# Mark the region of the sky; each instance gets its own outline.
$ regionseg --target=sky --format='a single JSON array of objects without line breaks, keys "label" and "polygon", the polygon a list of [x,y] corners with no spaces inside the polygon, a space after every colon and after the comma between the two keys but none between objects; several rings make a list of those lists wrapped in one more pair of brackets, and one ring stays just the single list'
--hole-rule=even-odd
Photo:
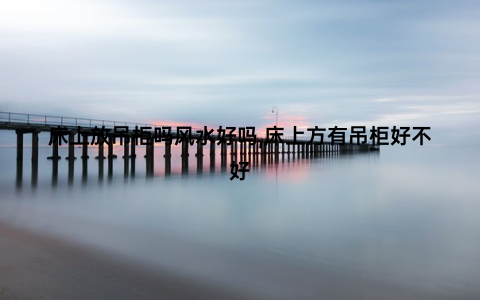
[{"label": "sky", "polygon": [[314,126],[431,126],[432,146],[446,147],[459,143],[476,145],[480,139],[480,1],[417,1],[359,1],[347,0],[325,1],[250,1],[180,0],[176,1],[142,0],[130,1],[94,0],[0,0],[0,111],[68,116],[125,121],[218,126],[254,126],[262,128],[275,124],[272,106],[278,107],[280,125],[289,130],[295,125],[304,128]]}]

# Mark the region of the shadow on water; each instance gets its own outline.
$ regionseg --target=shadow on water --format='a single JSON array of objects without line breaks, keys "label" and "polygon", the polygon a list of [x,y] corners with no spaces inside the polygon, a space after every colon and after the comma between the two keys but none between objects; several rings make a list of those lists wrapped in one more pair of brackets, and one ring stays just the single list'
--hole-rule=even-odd
[{"label": "shadow on water", "polygon": [[[250,151],[240,148],[240,152],[235,151],[227,154],[215,155],[199,155],[194,158],[196,162],[195,169],[191,170],[191,163],[188,154],[172,161],[171,155],[162,158],[163,172],[158,174],[154,167],[154,159],[142,155],[138,156],[128,155],[122,157],[123,162],[115,163],[116,159],[110,158],[97,157],[97,170],[91,168],[88,157],[79,160],[67,159],[66,174],[66,183],[70,186],[75,185],[75,163],[81,165],[80,181],[83,186],[87,185],[89,176],[93,173],[97,173],[97,182],[102,183],[104,179],[104,173],[105,163],[107,166],[107,180],[110,182],[120,174],[126,180],[135,178],[137,164],[139,163],[146,178],[179,176],[187,178],[193,175],[197,177],[210,176],[216,173],[229,173],[228,178],[232,173],[236,163],[239,177],[241,174],[239,162],[248,162],[246,177],[249,177],[248,173],[274,169],[277,177],[279,166],[306,163],[321,163],[331,159],[345,158],[349,156],[368,155],[372,157],[378,156],[380,152],[358,152],[354,153],[328,152],[315,154],[301,151],[301,152],[281,153],[269,152],[263,153]],[[51,164],[51,186],[56,187],[63,178],[63,173],[58,160],[49,160]],[[24,165],[22,160],[17,160],[16,167],[16,189],[21,190],[23,186]],[[38,186],[39,168],[38,161],[32,160],[31,171],[31,186],[34,190]],[[179,166],[180,172],[172,172],[173,166]],[[144,161],[138,161],[140,156]],[[207,162],[206,173],[204,167]],[[215,163],[219,161],[219,166]]]}]

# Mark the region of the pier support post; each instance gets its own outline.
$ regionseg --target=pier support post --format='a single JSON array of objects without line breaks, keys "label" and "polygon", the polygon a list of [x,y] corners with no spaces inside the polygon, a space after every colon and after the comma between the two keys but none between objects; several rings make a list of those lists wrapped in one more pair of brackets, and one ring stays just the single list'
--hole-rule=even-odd
[{"label": "pier support post", "polygon": [[[31,174],[31,182],[32,188],[36,188],[37,187],[38,177],[38,140],[37,141],[37,153],[35,159],[34,157],[32,157]],[[34,147],[32,143],[32,156],[33,156],[33,151],[34,151],[33,147]],[[38,139],[38,135],[37,134],[37,139]]]},{"label": "pier support post", "polygon": [[52,147],[52,156],[47,157],[47,159],[54,159],[54,160],[62,158],[58,155],[59,148],[58,139],[58,138],[54,138],[53,144]]},{"label": "pier support post", "polygon": [[[135,177],[136,169],[136,162],[135,157],[134,155],[130,155],[130,158],[132,158],[130,161],[130,175],[131,177]],[[133,140],[132,141],[133,143]]]},{"label": "pier support post", "polygon": [[[130,139],[131,147],[131,153],[130,157],[132,158],[136,158],[136,147],[137,139],[132,138]],[[133,169],[134,171],[134,168]]]},{"label": "pier support post", "polygon": [[88,136],[87,134],[83,134],[82,137],[83,138],[82,145],[82,154],[81,158],[83,159],[87,159],[89,158],[88,153]]},{"label": "pier support post", "polygon": [[39,132],[36,131],[32,132],[32,162],[36,163],[37,161],[38,163],[38,146],[39,142],[38,133]]},{"label": "pier support post", "polygon": [[215,169],[215,141],[213,140],[214,141],[210,141],[210,169],[211,173],[213,173]]},{"label": "pier support post", "polygon": [[147,145],[146,146],[146,162],[147,176],[149,177],[153,176],[154,170],[154,140],[152,139],[150,140],[149,140]]},{"label": "pier support post", "polygon": [[197,155],[197,174],[202,174],[203,172],[203,154],[199,155]]},{"label": "pier support post", "polygon": [[203,154],[203,145],[201,141],[200,140],[197,144],[197,150],[196,157],[201,157],[205,156]]},{"label": "pier support post", "polygon": [[220,145],[221,149],[221,169],[224,170],[226,169],[226,163],[227,159],[226,150],[226,145],[225,143],[221,143]]},{"label": "pier support post", "polygon": [[232,141],[231,143],[232,147],[231,156],[231,162],[238,162],[237,157],[237,143],[236,141]]},{"label": "pier support post", "polygon": [[197,161],[197,174],[199,174],[203,173],[203,155],[204,157],[203,150],[203,145],[201,141],[197,141],[197,151],[196,155]]},{"label": "pier support post", "polygon": [[108,180],[111,180],[113,177],[113,158],[109,157],[107,160],[107,165],[108,169],[106,170],[108,170],[107,175]]},{"label": "pier support post", "polygon": [[171,158],[171,144],[165,144],[165,153],[164,155],[165,159],[170,158]]},{"label": "pier support post", "polygon": [[98,156],[94,158],[99,159],[103,159],[105,158],[104,153],[104,141],[99,141],[98,144]]},{"label": "pier support post", "polygon": [[58,181],[58,159],[54,159],[52,163],[52,186],[55,187],[57,185]]},{"label": "pier support post", "polygon": [[123,158],[128,160],[130,156],[129,153],[130,147],[128,138],[125,138],[124,141],[124,153]]},{"label": "pier support post", "polygon": [[266,159],[267,145],[266,141],[262,141],[261,144],[261,163],[262,165],[266,164]]},{"label": "pier support post", "polygon": [[129,143],[129,139],[128,137],[124,139],[124,153],[123,157],[124,161],[124,176],[126,179],[129,175],[129,160],[130,156],[129,153],[130,147]]},{"label": "pier support post", "polygon": [[[184,155],[182,153],[182,159],[181,157],[182,163],[182,175],[184,175],[188,174],[189,165],[188,157],[188,153]],[[188,145],[187,148],[188,150]],[[182,147],[183,149],[183,146]]]},{"label": "pier support post", "polygon": [[279,161],[279,157],[280,151],[279,146],[280,148],[280,145],[277,141],[277,144],[276,142],[274,146],[275,156],[275,162],[278,163]]},{"label": "pier support post", "polygon": [[99,181],[103,181],[104,173],[104,158],[102,154],[102,158],[96,157],[97,160],[98,158],[98,177]]},{"label": "pier support post", "polygon": [[215,140],[211,140],[210,143],[210,156],[215,156]]},{"label": "pier support post", "polygon": [[17,152],[16,150],[17,155],[16,160],[16,186],[17,188],[21,188],[23,183],[23,132],[16,130],[17,138]]},{"label": "pier support post", "polygon": [[[123,155],[124,161],[124,178],[127,178],[129,175],[129,159],[128,150],[126,150],[127,152],[124,151],[124,157]],[[129,149],[128,145],[123,149]]]},{"label": "pier support post", "polygon": [[82,159],[82,182],[84,185],[87,181],[88,177],[88,161],[86,159]]},{"label": "pier support post", "polygon": [[112,135],[109,136],[108,153],[108,158],[111,159],[117,158],[117,155],[113,154],[113,146],[115,141],[115,137]]},{"label": "pier support post", "polygon": [[16,151],[17,155],[17,161],[23,161],[23,132],[19,130],[16,130],[17,140],[17,147]]},{"label": "pier support post", "polygon": [[220,144],[221,148],[221,154],[222,156],[226,156],[227,154],[227,147],[226,142],[223,142]]},{"label": "pier support post", "polygon": [[165,176],[169,176],[171,173],[171,157],[169,156],[170,157],[165,157]]},{"label": "pier support post", "polygon": [[71,132],[69,133],[68,148],[68,157],[67,155],[66,159],[70,159],[72,160],[77,158],[75,156],[74,153],[75,140],[74,142],[75,133]]},{"label": "pier support post", "polygon": [[69,155],[68,162],[68,185],[72,185],[74,180],[74,159],[75,157],[73,155],[71,159]]},{"label": "pier support post", "polygon": [[189,146],[188,143],[190,143],[186,140],[184,140],[181,142],[182,146],[182,152],[181,157],[185,158],[189,156],[188,149],[189,151],[188,146]]}]

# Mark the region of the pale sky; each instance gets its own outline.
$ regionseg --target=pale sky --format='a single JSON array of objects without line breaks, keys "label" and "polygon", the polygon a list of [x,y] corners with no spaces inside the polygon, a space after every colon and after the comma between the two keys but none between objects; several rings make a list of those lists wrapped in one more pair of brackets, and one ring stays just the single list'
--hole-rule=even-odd
[{"label": "pale sky", "polygon": [[217,126],[267,126],[275,123],[275,115],[271,113],[273,105],[279,108],[279,122],[281,126],[325,126],[376,125],[431,126],[435,145],[444,146],[457,141],[480,140],[480,1],[361,1],[347,0],[325,1],[229,1],[181,0],[177,1],[47,0],[0,0],[0,111],[58,115],[116,120],[191,124]]}]

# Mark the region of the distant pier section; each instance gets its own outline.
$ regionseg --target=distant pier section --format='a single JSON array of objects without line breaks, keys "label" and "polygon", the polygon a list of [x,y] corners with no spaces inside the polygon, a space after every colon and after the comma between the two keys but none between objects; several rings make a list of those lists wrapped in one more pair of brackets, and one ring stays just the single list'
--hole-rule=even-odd
[{"label": "distant pier section", "polygon": [[[81,135],[82,159],[88,159],[88,147],[98,147],[97,159],[115,159],[117,155],[113,154],[113,143],[101,143],[92,146],[87,139],[93,137],[99,128],[109,129],[108,138],[121,138],[132,141],[136,135],[133,129],[143,127],[152,127],[150,132],[153,136],[154,128],[160,126],[155,124],[114,121],[69,117],[39,115],[5,112],[0,112],[0,130],[14,130],[16,134],[16,157],[18,162],[23,161],[24,136],[30,133],[32,144],[32,162],[38,162],[39,133],[45,132],[50,135],[53,129],[57,131],[60,125],[62,135],[67,137],[68,143],[68,155],[66,159],[75,160],[74,146],[79,146],[78,141],[79,137],[74,135]],[[370,143],[358,144],[352,143],[310,142],[310,139],[297,139],[293,145],[293,136],[282,136],[282,141],[276,142],[263,136],[256,135],[256,143],[242,142],[238,136],[231,138],[230,146],[225,143],[219,144],[222,164],[226,164],[227,148],[230,148],[230,155],[240,155],[268,156],[291,155],[311,156],[315,157],[327,153],[347,153],[379,150],[379,146]],[[220,138],[217,134],[211,134],[210,145],[204,145],[200,142],[193,146],[186,142],[181,142],[181,158],[188,161],[190,147],[196,147],[196,157],[201,160],[204,155],[204,147],[208,147],[210,157],[214,159],[216,152],[216,145]],[[136,146],[145,147],[147,163],[147,172],[153,172],[154,150],[155,142],[148,145],[140,145],[135,142],[123,142],[124,151],[123,160],[136,159]],[[52,154],[46,158],[54,160],[60,160],[58,139],[54,139],[52,146]],[[165,152],[163,156],[168,162],[171,158],[171,145],[165,143]],[[197,139],[201,136],[196,132],[204,129],[191,128],[191,139]],[[128,132],[115,133],[114,128],[118,126],[128,126]],[[171,134],[174,141],[177,137],[176,127],[171,127]],[[106,157],[104,151],[104,146],[108,147]]]}]

